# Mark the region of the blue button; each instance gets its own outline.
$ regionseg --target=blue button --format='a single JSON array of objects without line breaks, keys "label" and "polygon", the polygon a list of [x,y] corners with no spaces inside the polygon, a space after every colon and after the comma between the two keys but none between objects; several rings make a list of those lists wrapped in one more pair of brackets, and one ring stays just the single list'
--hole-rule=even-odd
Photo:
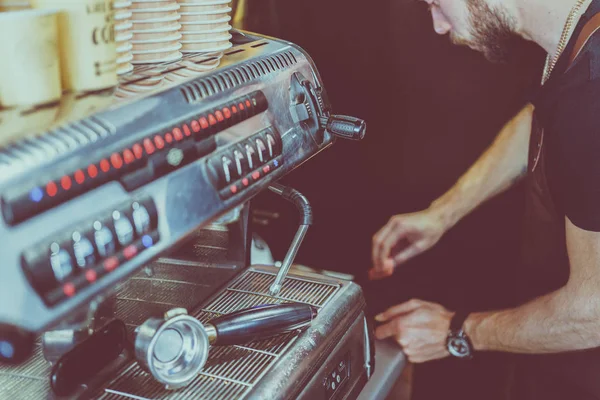
[{"label": "blue button", "polygon": [[30,199],[36,203],[41,201],[43,197],[44,193],[43,192],[40,188],[36,187],[37,188],[32,189],[30,193]]},{"label": "blue button", "polygon": [[148,235],[144,235],[142,238],[142,244],[147,248],[148,248],[154,245],[152,237]]},{"label": "blue button", "polygon": [[277,166],[278,168],[279,164],[278,160],[274,160],[273,163],[276,168]]},{"label": "blue button", "polygon": [[14,355],[14,347],[10,342],[4,341],[0,341],[0,355],[6,359],[12,359]]}]

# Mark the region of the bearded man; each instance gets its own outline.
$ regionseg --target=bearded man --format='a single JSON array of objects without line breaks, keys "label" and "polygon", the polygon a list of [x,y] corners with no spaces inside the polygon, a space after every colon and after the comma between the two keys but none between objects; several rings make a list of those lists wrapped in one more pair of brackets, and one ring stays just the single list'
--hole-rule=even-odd
[{"label": "bearded man", "polygon": [[527,106],[505,125],[492,145],[452,188],[421,212],[394,216],[373,238],[373,266],[370,272],[371,279],[380,279],[390,275],[397,266],[434,246],[449,229],[472,210],[521,179],[526,179],[528,188],[523,243],[523,260],[518,279],[520,307],[498,311],[471,313],[467,310],[448,310],[440,305],[415,299],[393,307],[377,316],[376,336],[380,339],[391,337],[397,341],[411,362],[421,363],[450,356],[468,360],[482,352],[507,352],[515,354],[516,366],[510,399],[527,400],[577,400],[600,399],[600,235],[600,37],[596,33],[600,26],[600,0],[423,0],[430,6],[435,32],[449,35],[453,42],[483,53],[490,61],[500,61],[510,56],[515,39],[534,41],[548,53],[540,88]]}]

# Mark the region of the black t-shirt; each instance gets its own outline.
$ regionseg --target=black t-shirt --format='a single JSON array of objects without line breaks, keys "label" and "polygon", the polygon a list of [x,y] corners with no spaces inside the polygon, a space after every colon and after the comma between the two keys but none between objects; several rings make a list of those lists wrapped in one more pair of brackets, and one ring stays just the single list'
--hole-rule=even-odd
[{"label": "black t-shirt", "polygon": [[549,81],[534,94],[533,103],[536,107],[536,115],[545,132],[544,143],[546,147],[547,173],[548,184],[558,211],[567,216],[576,226],[589,231],[600,231],[600,30],[593,36],[570,68],[566,68],[576,40],[583,27],[591,17],[600,11],[600,1],[594,0],[580,20],[567,47],[561,56]]}]

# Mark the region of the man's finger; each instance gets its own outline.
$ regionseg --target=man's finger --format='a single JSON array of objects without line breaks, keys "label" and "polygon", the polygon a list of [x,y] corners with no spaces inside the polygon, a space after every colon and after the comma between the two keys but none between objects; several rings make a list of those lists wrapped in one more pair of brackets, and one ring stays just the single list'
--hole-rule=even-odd
[{"label": "man's finger", "polygon": [[372,247],[372,257],[373,267],[376,269],[380,269],[379,261],[381,258],[381,243],[384,239],[389,233],[392,229],[393,224],[392,220],[383,227],[373,236]]},{"label": "man's finger", "polygon": [[418,242],[412,244],[397,254],[393,257],[394,265],[397,266],[422,253],[424,249]]},{"label": "man's finger", "polygon": [[371,268],[368,272],[368,276],[369,280],[377,280],[385,278],[390,276],[393,274],[394,270],[393,266],[391,264],[387,264],[381,269]]},{"label": "man's finger", "polygon": [[413,299],[408,301],[392,307],[381,313],[376,316],[375,319],[380,322],[384,322],[389,320],[400,315],[409,313],[414,311],[426,304],[422,301],[417,299]]},{"label": "man's finger", "polygon": [[397,332],[398,322],[396,321],[392,321],[380,326],[376,328],[375,333],[376,338],[380,340],[381,340],[385,339],[389,337],[393,337],[397,336],[400,332]]},{"label": "man's finger", "polygon": [[400,225],[396,225],[389,231],[388,231],[387,235],[380,240],[378,244],[378,254],[374,264],[374,268],[384,268],[385,265],[390,265],[394,266],[394,262],[391,256],[391,251],[399,241],[403,239],[406,233],[406,228]]}]

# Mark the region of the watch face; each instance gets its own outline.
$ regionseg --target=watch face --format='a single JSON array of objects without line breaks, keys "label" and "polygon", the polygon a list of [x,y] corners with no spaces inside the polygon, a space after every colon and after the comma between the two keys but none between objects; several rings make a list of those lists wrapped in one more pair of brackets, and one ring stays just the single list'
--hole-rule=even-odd
[{"label": "watch face", "polygon": [[451,354],[456,357],[462,358],[471,357],[471,350],[470,345],[464,337],[459,336],[457,337],[453,337],[449,339],[448,344],[448,349]]}]

